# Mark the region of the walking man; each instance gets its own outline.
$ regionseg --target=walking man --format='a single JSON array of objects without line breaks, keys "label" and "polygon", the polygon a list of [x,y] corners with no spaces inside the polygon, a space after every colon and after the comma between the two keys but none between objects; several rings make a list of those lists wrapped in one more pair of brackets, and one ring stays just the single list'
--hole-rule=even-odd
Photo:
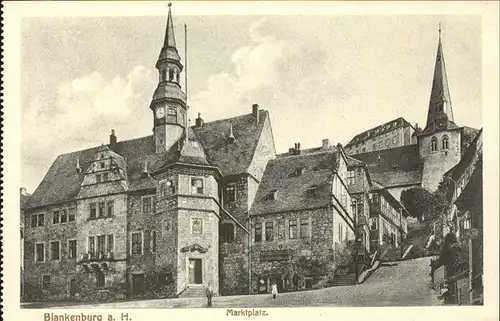
[{"label": "walking man", "polygon": [[210,281],[207,285],[206,291],[207,301],[207,306],[209,307],[213,306],[212,305],[213,289],[212,289]]}]

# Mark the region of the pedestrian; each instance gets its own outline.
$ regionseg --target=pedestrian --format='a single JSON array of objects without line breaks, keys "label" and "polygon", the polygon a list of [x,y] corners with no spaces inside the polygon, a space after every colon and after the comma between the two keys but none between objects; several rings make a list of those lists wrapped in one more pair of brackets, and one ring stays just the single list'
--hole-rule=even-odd
[{"label": "pedestrian", "polygon": [[213,290],[211,286],[211,283],[208,283],[207,286],[206,290],[207,302],[207,306],[210,307],[212,306],[212,302]]},{"label": "pedestrian", "polygon": [[271,289],[272,289],[271,292],[273,296],[273,299],[276,299],[278,292],[278,290],[277,285],[275,281],[273,281]]},{"label": "pedestrian", "polygon": [[297,272],[294,272],[292,279],[294,290],[294,291],[298,291],[298,287],[299,279]]}]

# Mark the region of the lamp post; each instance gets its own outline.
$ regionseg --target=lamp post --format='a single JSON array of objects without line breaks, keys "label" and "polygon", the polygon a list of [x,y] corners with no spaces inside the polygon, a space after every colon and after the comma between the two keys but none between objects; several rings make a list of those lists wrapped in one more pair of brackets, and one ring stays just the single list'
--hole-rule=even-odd
[{"label": "lamp post", "polygon": [[355,238],[354,251],[355,252],[354,257],[355,282],[357,283],[358,273],[358,230],[356,201],[355,197],[351,203],[352,212],[354,220],[354,234]]}]

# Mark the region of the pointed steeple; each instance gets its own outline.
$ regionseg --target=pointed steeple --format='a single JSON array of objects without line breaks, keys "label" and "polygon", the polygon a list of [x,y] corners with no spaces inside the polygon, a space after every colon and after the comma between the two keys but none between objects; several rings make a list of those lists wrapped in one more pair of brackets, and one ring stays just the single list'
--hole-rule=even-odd
[{"label": "pointed steeple", "polygon": [[448,129],[450,126],[455,127],[450,94],[449,90],[444,58],[441,35],[441,25],[439,28],[439,38],[436,58],[431,92],[426,127],[424,131],[425,132]]},{"label": "pointed steeple", "polygon": [[168,4],[169,9],[168,14],[167,23],[165,35],[164,44],[164,48],[170,47],[172,48],[176,48],[175,38],[174,34],[173,21],[171,11],[171,3]]}]

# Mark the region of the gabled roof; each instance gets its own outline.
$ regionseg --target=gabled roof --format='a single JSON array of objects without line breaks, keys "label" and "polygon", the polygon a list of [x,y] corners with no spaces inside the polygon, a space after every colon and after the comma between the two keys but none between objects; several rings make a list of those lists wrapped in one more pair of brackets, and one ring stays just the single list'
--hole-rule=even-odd
[{"label": "gabled roof", "polygon": [[417,184],[421,183],[423,170],[423,160],[420,158],[417,145],[405,145],[405,146],[359,154],[351,155],[354,158],[367,164],[372,180],[377,182],[386,187],[390,187]]},{"label": "gabled roof", "polygon": [[375,193],[383,195],[386,200],[393,208],[397,210],[401,209],[404,211],[402,211],[404,216],[408,218],[409,214],[407,210],[400,201],[397,200],[387,189],[380,185],[380,184],[376,183],[371,190],[372,193]]},{"label": "gabled roof", "polygon": [[[189,131],[189,140],[185,140],[184,134],[180,140],[180,145],[174,144],[168,152],[161,154],[156,154],[153,135],[135,139],[117,142],[114,153],[124,158],[126,165],[128,184],[128,191],[135,191],[156,188],[156,182],[150,175],[144,175],[144,167],[147,163],[148,172],[152,173],[162,167],[175,162],[202,165],[210,165],[218,167],[223,175],[239,174],[246,172],[250,165],[265,121],[268,116],[267,111],[261,111],[258,125],[251,114],[206,123],[200,128],[191,127]],[[72,201],[77,197],[84,176],[76,171],[77,158],[83,173],[87,170],[96,154],[102,147],[96,147],[70,153],[59,155],[56,159],[31,197],[27,207],[32,208],[57,203]],[[230,125],[232,124],[235,138],[234,143],[229,143],[228,138]]]},{"label": "gabled roof", "polygon": [[355,136],[345,147],[347,147],[383,134],[385,133],[401,127],[407,127],[412,125],[403,118],[400,117],[365,131]]},{"label": "gabled roof", "polygon": [[[285,156],[279,157],[269,161],[258,189],[253,203],[250,210],[249,215],[259,215],[283,211],[294,210],[298,210],[326,206],[331,202],[333,176],[338,167],[338,159],[340,156],[338,150],[330,150],[328,151],[301,155]],[[269,194],[275,190],[277,195],[275,200],[269,199]],[[301,174],[297,175],[296,173],[298,169],[302,169]],[[311,188],[315,188],[314,192]]]},{"label": "gabled roof", "polygon": [[[191,129],[195,134],[197,139],[202,145],[207,157],[208,162],[213,165],[218,167],[221,172],[224,176],[245,173],[248,169],[254,156],[257,144],[260,138],[264,124],[269,115],[267,111],[261,109],[258,124],[253,114],[248,114],[231,118],[205,123],[200,127],[192,127]],[[233,129],[233,134],[235,138],[234,142],[229,141],[229,136],[231,125]]]}]

